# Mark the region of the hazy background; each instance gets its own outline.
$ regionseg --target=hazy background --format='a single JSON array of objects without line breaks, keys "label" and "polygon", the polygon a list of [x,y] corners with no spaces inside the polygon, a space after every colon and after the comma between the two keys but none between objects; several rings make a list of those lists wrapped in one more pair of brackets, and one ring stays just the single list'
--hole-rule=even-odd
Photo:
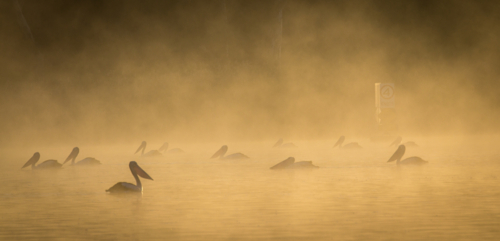
[{"label": "hazy background", "polygon": [[18,0],[0,1],[0,145],[55,143],[98,143],[156,139],[168,141],[195,141],[255,140],[284,138],[329,139],[344,135],[368,137],[374,129],[374,82],[393,82],[396,86],[396,101],[401,135],[494,134],[500,130],[498,123],[500,58],[500,3],[486,1],[271,1],[111,1]]}]

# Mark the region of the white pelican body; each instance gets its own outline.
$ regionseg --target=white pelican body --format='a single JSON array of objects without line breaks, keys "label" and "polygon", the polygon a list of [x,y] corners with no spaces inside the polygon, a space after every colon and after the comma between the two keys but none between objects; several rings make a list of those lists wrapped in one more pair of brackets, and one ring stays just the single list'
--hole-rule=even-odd
[{"label": "white pelican body", "polygon": [[123,182],[119,182],[110,188],[105,191],[108,192],[113,193],[134,192],[142,192],[142,185],[139,176],[148,179],[153,180],[143,169],[139,167],[137,163],[134,161],[129,162],[129,167],[136,181],[135,185],[131,183]]},{"label": "white pelican body", "polygon": [[161,152],[165,153],[166,151],[166,153],[175,154],[185,153],[182,149],[178,148],[175,148],[168,150],[169,145],[166,141],[159,149],[158,151]]},{"label": "white pelican body", "polygon": [[400,159],[403,157],[406,148],[405,145],[400,145],[396,151],[390,158],[388,161],[388,162],[397,161],[397,165],[422,165],[428,163],[428,162],[419,157],[416,156],[407,158],[402,160]]},{"label": "white pelican body", "polygon": [[338,140],[333,147],[334,148],[338,146],[342,149],[360,149],[363,147],[356,142],[349,143],[344,145],[343,144],[345,140],[345,136],[341,136]]},{"label": "white pelican body", "polygon": [[317,168],[319,167],[314,165],[313,166],[312,161],[305,161],[295,162],[295,158],[294,157],[290,157],[285,160],[277,164],[270,168],[270,169],[274,170],[291,169],[302,169]]},{"label": "white pelican body", "polygon": [[147,144],[146,141],[143,141],[139,147],[134,154],[135,154],[141,150],[141,156],[144,157],[149,157],[162,156],[162,154],[157,150],[152,150],[144,154],[145,150]]},{"label": "white pelican body", "polygon": [[77,166],[84,165],[100,165],[101,163],[100,161],[92,157],[88,157],[81,160],[75,163],[75,160],[79,153],[79,149],[78,147],[74,147],[72,151],[63,163],[63,165],[70,160],[72,160],[71,165],[79,165]]},{"label": "white pelican body", "polygon": [[288,142],[290,143],[283,143],[283,139],[281,137],[275,144],[273,147],[276,148],[295,148],[297,147],[294,143]]},{"label": "white pelican body", "polygon": [[28,160],[22,168],[24,168],[31,165],[32,169],[52,169],[59,168],[63,165],[59,163],[58,164],[57,160],[50,159],[43,162],[38,165],[34,165],[39,161],[40,157],[40,156],[39,152],[35,152],[33,156]]},{"label": "white pelican body", "polygon": [[221,159],[248,159],[249,157],[241,153],[236,153],[226,156],[224,156],[228,150],[228,149],[227,145],[223,145],[211,158],[215,158],[219,157]]}]

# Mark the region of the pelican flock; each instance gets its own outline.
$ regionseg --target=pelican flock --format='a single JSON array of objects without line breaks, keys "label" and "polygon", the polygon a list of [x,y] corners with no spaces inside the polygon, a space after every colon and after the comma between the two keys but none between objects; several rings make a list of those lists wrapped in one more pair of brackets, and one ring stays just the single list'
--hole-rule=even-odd
[{"label": "pelican flock", "polygon": [[40,160],[40,156],[39,152],[35,152],[33,156],[25,163],[21,169],[27,167],[31,165],[32,169],[50,169],[59,168],[63,165],[57,162],[59,161],[53,159],[47,160],[43,162],[38,165],[35,164]]},{"label": "pelican flock", "polygon": [[71,163],[71,165],[100,165],[101,163],[100,161],[92,157],[88,157],[81,160],[75,163],[75,160],[79,153],[79,149],[78,147],[74,147],[72,151],[63,163],[63,165],[70,160],[72,160]]},{"label": "pelican flock", "polygon": [[[74,147],[62,165],[56,160],[48,160],[36,165],[40,158],[40,152],[35,152],[31,158],[24,164],[22,168],[30,166],[33,169],[52,169],[61,168],[61,166],[71,160],[71,165],[98,165],[102,162],[92,157],[88,157],[76,162],[75,162],[80,150],[78,147]],[[129,168],[137,184],[135,184],[120,181],[105,191],[110,193],[129,192],[137,192],[141,193],[143,189],[140,178],[154,180],[134,161],[129,161]],[[392,162],[396,161],[397,165],[421,165],[429,163],[419,157],[415,156],[403,159],[407,147],[403,144],[399,145],[402,139],[399,135],[391,144],[391,146],[400,145],[387,162]],[[294,157],[290,157],[270,167],[271,170],[304,169],[309,169],[320,168],[309,161],[296,161]],[[184,153],[180,148],[168,149],[170,145],[166,142],[157,150],[152,150],[145,153],[145,149],[148,144],[144,140],[134,154],[141,152],[141,156],[160,156],[164,153]],[[226,156],[228,149],[228,145],[224,145],[214,153],[210,158],[229,159],[248,159],[249,157],[241,153],[235,153]],[[344,144],[345,136],[341,136],[335,144],[333,148],[338,147],[343,149],[354,148],[363,148],[356,142]],[[286,146],[283,142],[282,137],[275,143],[274,147],[281,147]],[[295,147],[292,142],[287,145]]]},{"label": "pelican flock", "polygon": [[136,181],[135,185],[131,183],[123,182],[119,182],[110,188],[105,191],[107,192],[113,193],[132,192],[142,192],[142,184],[139,178],[139,176],[146,179],[153,180],[135,161],[131,161],[129,164],[129,167]]}]

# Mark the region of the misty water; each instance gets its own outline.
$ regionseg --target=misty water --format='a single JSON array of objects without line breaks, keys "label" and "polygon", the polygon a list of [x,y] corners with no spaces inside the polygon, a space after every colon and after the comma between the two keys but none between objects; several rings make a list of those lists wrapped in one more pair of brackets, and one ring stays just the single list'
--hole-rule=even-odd
[{"label": "misty water", "polygon": [[[335,140],[293,142],[299,147],[288,149],[272,148],[273,142],[208,143],[171,145],[185,150],[184,154],[168,154],[155,158],[145,158],[132,154],[141,142],[119,145],[81,146],[78,161],[90,155],[100,160],[103,165],[90,167],[64,166],[59,170],[33,170],[20,168],[36,150],[41,152],[41,161],[48,159],[64,160],[74,146],[45,147],[38,150],[23,148],[0,150],[3,166],[1,170],[2,189],[0,205],[0,240],[143,240],[147,239],[198,240],[496,240],[500,234],[500,190],[499,185],[500,151],[487,143],[448,144],[444,141],[416,140],[420,147],[408,147],[405,156],[419,156],[430,162],[426,166],[400,167],[386,161],[397,148],[388,147],[387,143],[373,143],[366,140],[358,140],[364,148],[360,150],[331,149]],[[127,165],[134,159],[155,181],[142,179],[144,193],[119,195],[106,193],[105,190],[120,181],[135,182]],[[310,160],[321,168],[309,170],[270,170],[269,167],[290,156],[296,157],[297,161]],[[229,160],[209,159],[222,144],[229,144],[228,154],[241,152],[249,156],[247,160]],[[151,142],[146,151],[162,144]]]}]

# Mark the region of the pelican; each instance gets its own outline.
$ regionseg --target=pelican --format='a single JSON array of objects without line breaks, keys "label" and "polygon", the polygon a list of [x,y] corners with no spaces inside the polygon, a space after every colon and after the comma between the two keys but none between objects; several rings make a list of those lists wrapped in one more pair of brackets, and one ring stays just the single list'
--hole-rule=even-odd
[{"label": "pelican", "polygon": [[333,147],[334,148],[338,146],[343,149],[359,149],[363,147],[356,142],[354,142],[343,145],[344,139],[345,141],[345,136],[341,136],[338,140]]},{"label": "pelican", "polygon": [[319,167],[314,165],[313,166],[312,161],[305,161],[295,162],[295,158],[294,157],[290,157],[285,160],[275,165],[270,168],[272,170],[291,169],[300,169],[313,168],[317,168]]},{"label": "pelican", "polygon": [[146,153],[144,153],[145,149],[147,144],[146,141],[143,141],[139,147],[134,154],[135,154],[141,150],[142,150],[141,155],[141,156],[146,157],[150,157],[161,156],[162,154],[157,150],[152,150]]},{"label": "pelican", "polygon": [[413,141],[409,141],[402,144],[409,147],[419,147],[419,145],[418,145]]},{"label": "pelican", "polygon": [[275,148],[279,147],[277,148],[295,148],[297,147],[294,143],[288,142],[290,143],[284,143],[283,145],[283,140],[281,137],[274,145],[273,147]]},{"label": "pelican", "polygon": [[75,163],[75,160],[79,153],[79,149],[78,147],[74,147],[72,151],[63,163],[63,165],[70,160],[72,160],[71,165],[98,165],[102,163],[98,160],[92,157],[88,157],[81,160]]},{"label": "pelican", "polygon": [[402,138],[403,137],[399,136],[390,144],[390,146],[388,147],[397,146],[401,143],[402,139]]},{"label": "pelican", "polygon": [[219,157],[221,159],[245,159],[249,158],[249,157],[241,153],[236,153],[226,156],[224,156],[228,150],[228,146],[227,145],[223,145],[211,158],[215,158]]},{"label": "pelican", "polygon": [[50,169],[59,168],[63,165],[59,163],[58,164],[57,160],[50,159],[43,162],[38,165],[34,165],[39,161],[40,157],[40,156],[39,152],[35,152],[33,156],[26,162],[22,168],[24,168],[31,165],[32,169]]},{"label": "pelican", "polygon": [[175,154],[184,153],[184,151],[183,150],[179,148],[175,148],[168,150],[169,145],[168,142],[165,142],[159,149],[158,151],[161,152],[166,153],[164,152]]},{"label": "pelican", "polygon": [[[400,145],[402,141],[402,137],[400,136],[398,136],[391,144],[389,147],[396,146]],[[402,144],[409,147],[418,147],[418,145],[413,141],[409,141]]]},{"label": "pelican", "polygon": [[391,162],[397,160],[397,165],[422,165],[428,163],[428,162],[419,157],[416,156],[407,158],[402,160],[400,159],[403,157],[406,148],[405,145],[400,145],[394,154],[392,155],[388,161],[389,162]]},{"label": "pelican", "polygon": [[138,176],[142,177],[143,178],[153,180],[134,160],[129,163],[129,167],[136,181],[136,185],[135,185],[131,183],[123,182],[119,182],[110,188],[105,191],[107,192],[113,193],[128,192],[142,192],[142,185],[140,180]]}]

